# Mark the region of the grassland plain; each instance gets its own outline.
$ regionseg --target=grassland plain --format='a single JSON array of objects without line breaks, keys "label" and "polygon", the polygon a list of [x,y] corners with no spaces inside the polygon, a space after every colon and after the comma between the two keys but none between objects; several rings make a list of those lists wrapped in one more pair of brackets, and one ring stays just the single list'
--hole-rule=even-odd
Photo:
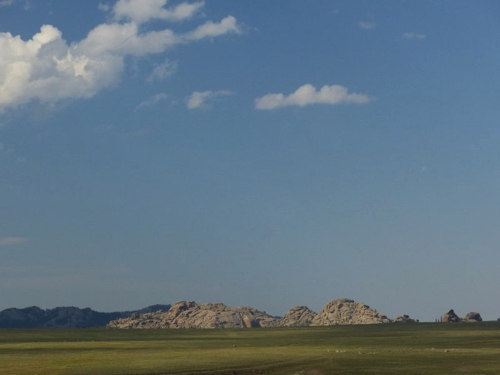
[{"label": "grassland plain", "polygon": [[84,330],[0,330],[0,375],[39,374],[278,374],[318,375],[323,374],[500,374],[500,323],[496,322],[462,324],[439,324],[431,323],[265,329],[183,330],[108,330],[104,329]]}]

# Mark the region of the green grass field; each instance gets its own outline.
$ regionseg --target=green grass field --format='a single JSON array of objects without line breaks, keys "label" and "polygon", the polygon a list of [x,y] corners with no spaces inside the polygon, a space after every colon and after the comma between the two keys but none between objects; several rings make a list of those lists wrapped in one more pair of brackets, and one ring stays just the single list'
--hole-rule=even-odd
[{"label": "green grass field", "polygon": [[368,326],[344,326],[288,329],[180,330],[0,330],[0,374],[189,374],[193,373],[206,374],[387,374],[500,374],[500,323],[494,322],[465,324],[391,324]]}]

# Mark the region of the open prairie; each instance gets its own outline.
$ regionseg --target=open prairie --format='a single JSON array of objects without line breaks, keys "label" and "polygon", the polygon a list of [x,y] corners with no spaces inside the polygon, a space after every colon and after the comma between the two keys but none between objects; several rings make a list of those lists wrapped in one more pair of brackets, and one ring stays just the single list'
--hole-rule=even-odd
[{"label": "open prairie", "polygon": [[464,324],[390,324],[363,326],[343,326],[308,328],[199,330],[0,330],[0,373],[4,375],[15,374],[259,374],[500,374],[500,323],[494,322]]}]

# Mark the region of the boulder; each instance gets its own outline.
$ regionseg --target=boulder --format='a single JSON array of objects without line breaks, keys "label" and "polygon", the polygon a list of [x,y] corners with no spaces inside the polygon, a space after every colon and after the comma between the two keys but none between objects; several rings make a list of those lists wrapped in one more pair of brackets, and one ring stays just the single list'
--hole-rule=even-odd
[{"label": "boulder", "polygon": [[470,312],[466,314],[464,318],[462,318],[462,321],[467,322],[481,322],[482,320],[480,313],[476,312]]},{"label": "boulder", "polygon": [[282,327],[292,327],[305,326],[309,326],[317,314],[306,306],[295,306],[289,310],[281,320],[279,325]]},{"label": "boulder", "polygon": [[452,309],[443,315],[442,321],[443,323],[447,323],[460,322],[461,320],[461,318],[457,316],[453,309]]},{"label": "boulder", "polygon": [[395,323],[416,323],[420,321],[417,319],[413,319],[408,316],[410,315],[403,315],[395,318],[392,322]]},{"label": "boulder", "polygon": [[386,316],[379,313],[365,304],[348,299],[331,300],[314,318],[311,323],[311,326],[351,325],[356,324],[371,324],[390,323],[390,320]]}]

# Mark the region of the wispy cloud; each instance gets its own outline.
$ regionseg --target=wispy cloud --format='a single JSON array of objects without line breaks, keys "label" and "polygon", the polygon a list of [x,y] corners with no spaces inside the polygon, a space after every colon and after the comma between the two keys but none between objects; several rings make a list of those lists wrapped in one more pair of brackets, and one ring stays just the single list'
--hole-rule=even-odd
[{"label": "wispy cloud", "polygon": [[168,95],[164,93],[158,93],[145,100],[138,104],[134,110],[134,112],[136,112],[144,108],[153,106],[164,100],[168,99]]},{"label": "wispy cloud", "polygon": [[108,133],[112,131],[114,127],[114,124],[110,123],[106,124],[103,124],[97,127],[96,126],[95,132],[98,133],[102,134],[103,133]]},{"label": "wispy cloud", "polygon": [[204,24],[199,26],[194,30],[183,37],[187,41],[193,41],[200,40],[206,38],[212,38],[231,33],[237,34],[241,34],[243,32],[241,26],[237,22],[236,18],[232,16],[227,16],[218,23],[216,23],[209,21]]},{"label": "wispy cloud", "polygon": [[108,12],[111,8],[111,6],[109,4],[105,3],[98,3],[98,9],[104,12]]},{"label": "wispy cloud", "polygon": [[410,32],[407,32],[402,35],[403,40],[404,39],[413,39],[422,40],[426,38],[427,36],[426,34],[422,34]]},{"label": "wispy cloud", "polygon": [[21,237],[0,237],[0,246],[6,246],[22,244],[27,242],[28,240],[27,238]]},{"label": "wispy cloud", "polygon": [[166,79],[176,73],[178,66],[177,62],[171,61],[167,58],[164,62],[156,66],[146,80],[151,83],[157,81],[162,81]]},{"label": "wispy cloud", "polygon": [[195,91],[187,98],[187,102],[186,104],[187,108],[192,109],[197,109],[205,107],[211,102],[216,99],[225,96],[229,96],[233,94],[231,91],[227,90],[212,91],[208,90],[203,92]]},{"label": "wispy cloud", "polygon": [[286,96],[281,93],[273,93],[267,94],[255,100],[255,108],[263,110],[269,110],[281,107],[292,106],[299,106],[301,107],[314,104],[327,104],[332,105],[344,103],[350,103],[359,104],[368,103],[372,98],[365,94],[353,93],[349,93],[347,88],[340,85],[323,86],[319,91],[312,84],[305,84],[292,93]]},{"label": "wispy cloud", "polygon": [[167,21],[181,21],[192,18],[204,5],[204,1],[200,1],[192,3],[184,2],[170,8],[165,8],[168,0],[151,0],[147,1],[143,0],[119,0],[112,9],[115,20],[120,20],[124,19],[133,21],[138,24],[148,22],[151,20],[156,19]]},{"label": "wispy cloud", "polygon": [[0,8],[5,7],[6,7],[10,6],[14,4],[15,0],[0,0]]},{"label": "wispy cloud", "polygon": [[369,21],[360,21],[358,24],[360,28],[367,30],[371,30],[375,28],[377,24],[375,22]]}]

